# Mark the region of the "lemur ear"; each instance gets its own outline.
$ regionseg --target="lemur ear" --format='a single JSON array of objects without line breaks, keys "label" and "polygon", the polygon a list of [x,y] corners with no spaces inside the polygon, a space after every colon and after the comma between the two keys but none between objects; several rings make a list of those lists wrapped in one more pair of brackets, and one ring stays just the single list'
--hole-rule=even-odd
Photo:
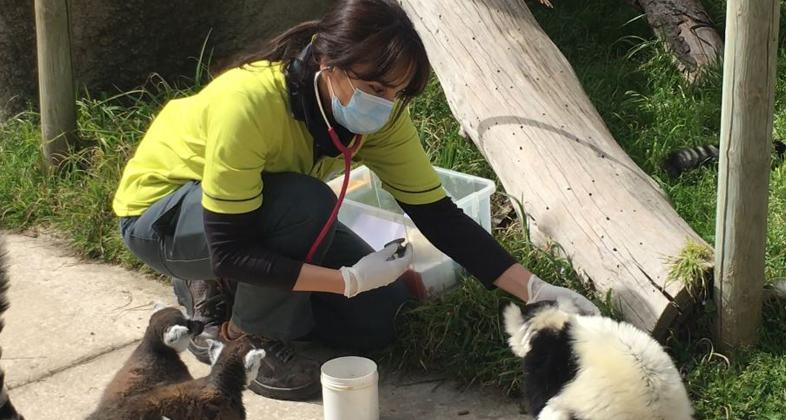
[{"label": "lemur ear", "polygon": [[244,359],[244,364],[246,375],[246,384],[247,386],[257,377],[259,369],[261,365],[261,361],[266,355],[265,350],[261,349],[253,349],[247,353]]},{"label": "lemur ear", "polygon": [[209,347],[208,351],[209,357],[211,364],[211,366],[215,364],[219,357],[224,347],[223,343],[219,341],[211,339],[207,339]]}]

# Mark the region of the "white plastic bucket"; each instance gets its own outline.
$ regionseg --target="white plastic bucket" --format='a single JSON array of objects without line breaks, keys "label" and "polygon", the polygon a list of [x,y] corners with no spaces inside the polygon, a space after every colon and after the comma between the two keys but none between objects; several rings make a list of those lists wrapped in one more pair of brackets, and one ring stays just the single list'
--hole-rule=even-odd
[{"label": "white plastic bucket", "polygon": [[332,359],[321,366],[321,378],[324,416],[324,420],[379,420],[378,392],[378,377],[377,366],[375,362],[367,358],[351,356]]}]

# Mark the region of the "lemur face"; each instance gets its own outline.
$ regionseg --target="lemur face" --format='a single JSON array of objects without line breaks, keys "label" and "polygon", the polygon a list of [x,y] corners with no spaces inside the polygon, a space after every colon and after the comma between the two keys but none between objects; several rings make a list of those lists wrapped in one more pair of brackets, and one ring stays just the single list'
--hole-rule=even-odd
[{"label": "lemur face", "polygon": [[157,336],[161,337],[164,344],[178,352],[182,352],[186,349],[191,338],[196,336],[202,333],[204,326],[203,322],[188,319],[178,308],[168,307],[156,311],[150,318],[149,327],[154,329]]}]

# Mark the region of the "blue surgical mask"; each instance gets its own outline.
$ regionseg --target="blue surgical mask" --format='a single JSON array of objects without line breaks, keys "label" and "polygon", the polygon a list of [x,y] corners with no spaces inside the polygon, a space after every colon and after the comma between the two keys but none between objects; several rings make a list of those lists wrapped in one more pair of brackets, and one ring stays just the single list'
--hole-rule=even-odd
[{"label": "blue surgical mask", "polygon": [[388,120],[394,107],[394,102],[374,95],[369,94],[355,87],[348,77],[348,80],[353,89],[353,94],[349,102],[346,106],[342,105],[338,98],[334,95],[332,85],[329,78],[328,83],[331,91],[333,115],[337,122],[353,133],[358,134],[370,134],[379,131],[385,124]]}]

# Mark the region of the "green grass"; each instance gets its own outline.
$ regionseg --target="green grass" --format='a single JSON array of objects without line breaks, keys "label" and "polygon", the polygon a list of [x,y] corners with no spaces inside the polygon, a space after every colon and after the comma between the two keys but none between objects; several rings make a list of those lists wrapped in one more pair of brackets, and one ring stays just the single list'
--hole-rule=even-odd
[{"label": "green grass", "polygon": [[[399,324],[399,338],[393,348],[386,353],[387,360],[398,366],[429,370],[446,371],[468,383],[495,384],[509,393],[518,389],[520,378],[520,361],[508,350],[499,314],[504,305],[513,301],[511,296],[499,290],[488,292],[479,282],[465,278],[455,290],[439,296],[432,302],[403,313]],[[579,279],[567,261],[557,256],[558,247],[554,246],[544,250],[533,247],[522,233],[520,224],[513,224],[507,230],[497,232],[498,239],[527,267],[540,275],[544,280],[566,286],[585,294],[593,293]],[[612,315],[609,306],[597,301],[607,315]]]},{"label": "green grass", "polygon": [[[645,171],[652,175],[668,194],[679,214],[710,244],[714,241],[716,170],[707,167],[672,180],[660,169],[660,162],[673,148],[717,142],[720,116],[721,76],[716,69],[701,83],[692,87],[683,81],[643,20],[620,1],[598,2],[559,0],[552,11],[531,4],[537,19],[573,65],[582,84],[619,143]],[[16,230],[42,228],[57,232],[87,256],[139,268],[140,264],[121,245],[110,201],[123,166],[153,116],[168,98],[186,95],[199,86],[179,90],[155,78],[141,90],[109,98],[83,97],[79,103],[79,127],[88,147],[73,157],[61,178],[42,177],[39,159],[39,124],[37,115],[29,111],[0,125],[0,228]],[[452,292],[401,316],[399,341],[386,356],[389,362],[410,368],[445,371],[467,383],[491,384],[511,393],[517,389],[520,378],[516,361],[505,345],[499,318],[500,307],[511,299],[500,291],[486,292],[478,283],[468,279]],[[708,326],[714,309],[710,304],[700,309],[689,329],[673,335],[668,348],[683,373],[700,419],[786,419],[786,309],[783,304],[766,304],[759,346],[722,356],[712,350]],[[413,115],[434,164],[497,179],[477,149],[459,135],[459,126],[453,119],[437,81],[432,80],[426,93],[413,104]],[[544,251],[531,247],[525,229],[516,224],[494,234],[524,264],[546,280],[587,292],[568,262],[558,257],[556,246]],[[777,162],[771,174],[767,267],[767,277],[786,276],[786,167]],[[782,18],[774,126],[776,137],[786,137],[786,24]],[[687,253],[675,270],[677,277],[694,272],[700,266],[701,252]],[[722,0],[703,1],[721,27],[724,9]],[[609,297],[596,297],[597,303]]]},{"label": "green grass", "polygon": [[83,147],[68,159],[60,177],[44,176],[40,156],[40,132],[38,115],[32,112],[24,112],[0,124],[0,220],[0,228],[18,231],[34,228],[41,229],[66,237],[82,255],[141,269],[141,263],[126,250],[118,234],[118,222],[111,209],[112,197],[124,165],[155,114],[166,99],[187,94],[189,90],[178,90],[156,77],[152,77],[145,88],[101,99],[84,96],[77,102],[78,128]]},{"label": "green grass", "polygon": [[706,298],[705,292],[710,291],[710,285],[706,284],[706,280],[710,277],[712,269],[714,265],[714,254],[712,248],[706,245],[692,241],[688,241],[679,254],[668,258],[666,262],[671,267],[668,274],[667,283],[674,282],[679,282],[685,285],[688,292],[694,299],[700,300]]}]

